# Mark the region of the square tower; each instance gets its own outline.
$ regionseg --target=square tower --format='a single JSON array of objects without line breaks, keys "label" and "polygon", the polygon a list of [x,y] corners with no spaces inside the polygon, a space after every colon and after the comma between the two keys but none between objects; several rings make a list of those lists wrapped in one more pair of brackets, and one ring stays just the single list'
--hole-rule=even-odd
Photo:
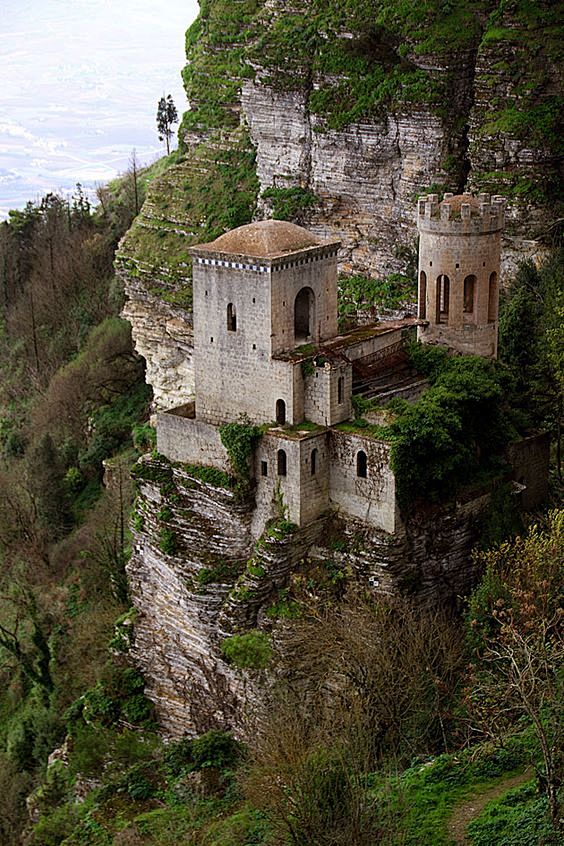
[{"label": "square tower", "polygon": [[337,252],[340,245],[339,241],[322,241],[303,228],[284,221],[269,220],[246,225],[225,234],[208,244],[196,245],[190,249],[193,261],[194,361],[197,419],[214,424],[234,421],[244,414],[256,423],[271,422],[282,415],[291,424],[297,414],[297,393],[302,389],[296,382],[296,369],[286,361],[274,357],[307,343],[317,344],[337,335]]}]

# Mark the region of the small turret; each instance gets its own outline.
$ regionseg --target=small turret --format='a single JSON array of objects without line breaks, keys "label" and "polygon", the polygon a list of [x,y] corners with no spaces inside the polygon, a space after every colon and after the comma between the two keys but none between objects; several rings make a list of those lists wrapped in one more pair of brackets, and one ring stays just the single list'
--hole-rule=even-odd
[{"label": "small turret", "polygon": [[437,195],[431,194],[418,200],[417,223],[420,235],[419,260],[419,317],[422,322],[418,330],[418,337],[423,343],[439,342],[461,353],[497,357],[497,320],[498,314],[501,234],[504,224],[504,210],[505,198],[481,193],[478,197],[446,193],[440,204]]}]

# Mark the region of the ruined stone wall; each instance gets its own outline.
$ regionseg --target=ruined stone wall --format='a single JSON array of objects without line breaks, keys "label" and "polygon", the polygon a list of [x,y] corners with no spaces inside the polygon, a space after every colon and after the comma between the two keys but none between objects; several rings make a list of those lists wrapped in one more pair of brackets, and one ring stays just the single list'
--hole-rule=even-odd
[{"label": "ruined stone wall", "polygon": [[218,428],[212,425],[199,420],[187,418],[172,412],[157,413],[157,451],[172,461],[198,465],[211,466],[229,473],[231,469],[228,454],[221,441]]},{"label": "ruined stone wall", "polygon": [[548,498],[548,477],[550,453],[550,439],[547,433],[542,433],[537,435],[526,437],[510,445],[508,449],[508,458],[513,470],[513,477],[519,483],[525,486],[520,498],[522,507],[526,510],[537,508]]},{"label": "ruined stone wall", "polygon": [[[389,464],[390,445],[369,437],[337,431],[333,431],[331,437],[330,465],[331,469],[329,497],[331,505],[345,515],[360,519],[369,524],[390,533],[395,531],[400,522],[395,497],[395,480]],[[367,457],[366,479],[357,475],[357,456],[361,450]]]}]

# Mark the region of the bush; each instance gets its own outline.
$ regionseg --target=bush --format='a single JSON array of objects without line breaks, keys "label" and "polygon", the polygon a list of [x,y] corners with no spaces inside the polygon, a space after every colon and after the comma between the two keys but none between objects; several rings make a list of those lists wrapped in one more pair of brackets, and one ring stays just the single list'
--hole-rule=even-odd
[{"label": "bush", "polygon": [[245,754],[244,746],[234,739],[229,733],[218,730],[212,730],[195,739],[185,738],[177,742],[168,745],[163,756],[163,761],[166,768],[173,777],[177,777],[186,772],[214,767],[221,769],[232,769],[241,761]]},{"label": "bush", "polygon": [[412,356],[434,383],[415,404],[395,404],[398,417],[389,428],[392,438],[391,463],[396,476],[398,501],[404,510],[418,498],[444,499],[485,471],[498,472],[503,465],[499,457],[506,445],[517,435],[501,403],[508,390],[507,380],[502,370],[492,362],[475,356],[460,356],[449,358],[442,352],[414,349]]},{"label": "bush", "polygon": [[222,653],[231,663],[240,668],[262,669],[267,666],[272,655],[272,650],[268,635],[255,629],[247,634],[239,635],[234,635],[225,639],[221,646]]}]

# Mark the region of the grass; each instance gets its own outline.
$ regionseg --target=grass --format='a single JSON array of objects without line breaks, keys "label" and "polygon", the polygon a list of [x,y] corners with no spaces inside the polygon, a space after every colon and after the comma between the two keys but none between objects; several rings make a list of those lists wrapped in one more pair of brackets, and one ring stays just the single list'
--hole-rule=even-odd
[{"label": "grass", "polygon": [[[471,749],[456,755],[441,755],[430,764],[420,764],[405,771],[397,781],[394,790],[394,801],[405,810],[397,842],[409,846],[418,846],[422,843],[431,843],[435,846],[449,846],[452,842],[448,830],[448,824],[455,806],[475,795],[499,785],[501,781],[524,771],[535,751],[529,731],[508,739],[505,747],[496,749],[486,745],[477,749]],[[491,845],[505,841],[490,840]]]}]

